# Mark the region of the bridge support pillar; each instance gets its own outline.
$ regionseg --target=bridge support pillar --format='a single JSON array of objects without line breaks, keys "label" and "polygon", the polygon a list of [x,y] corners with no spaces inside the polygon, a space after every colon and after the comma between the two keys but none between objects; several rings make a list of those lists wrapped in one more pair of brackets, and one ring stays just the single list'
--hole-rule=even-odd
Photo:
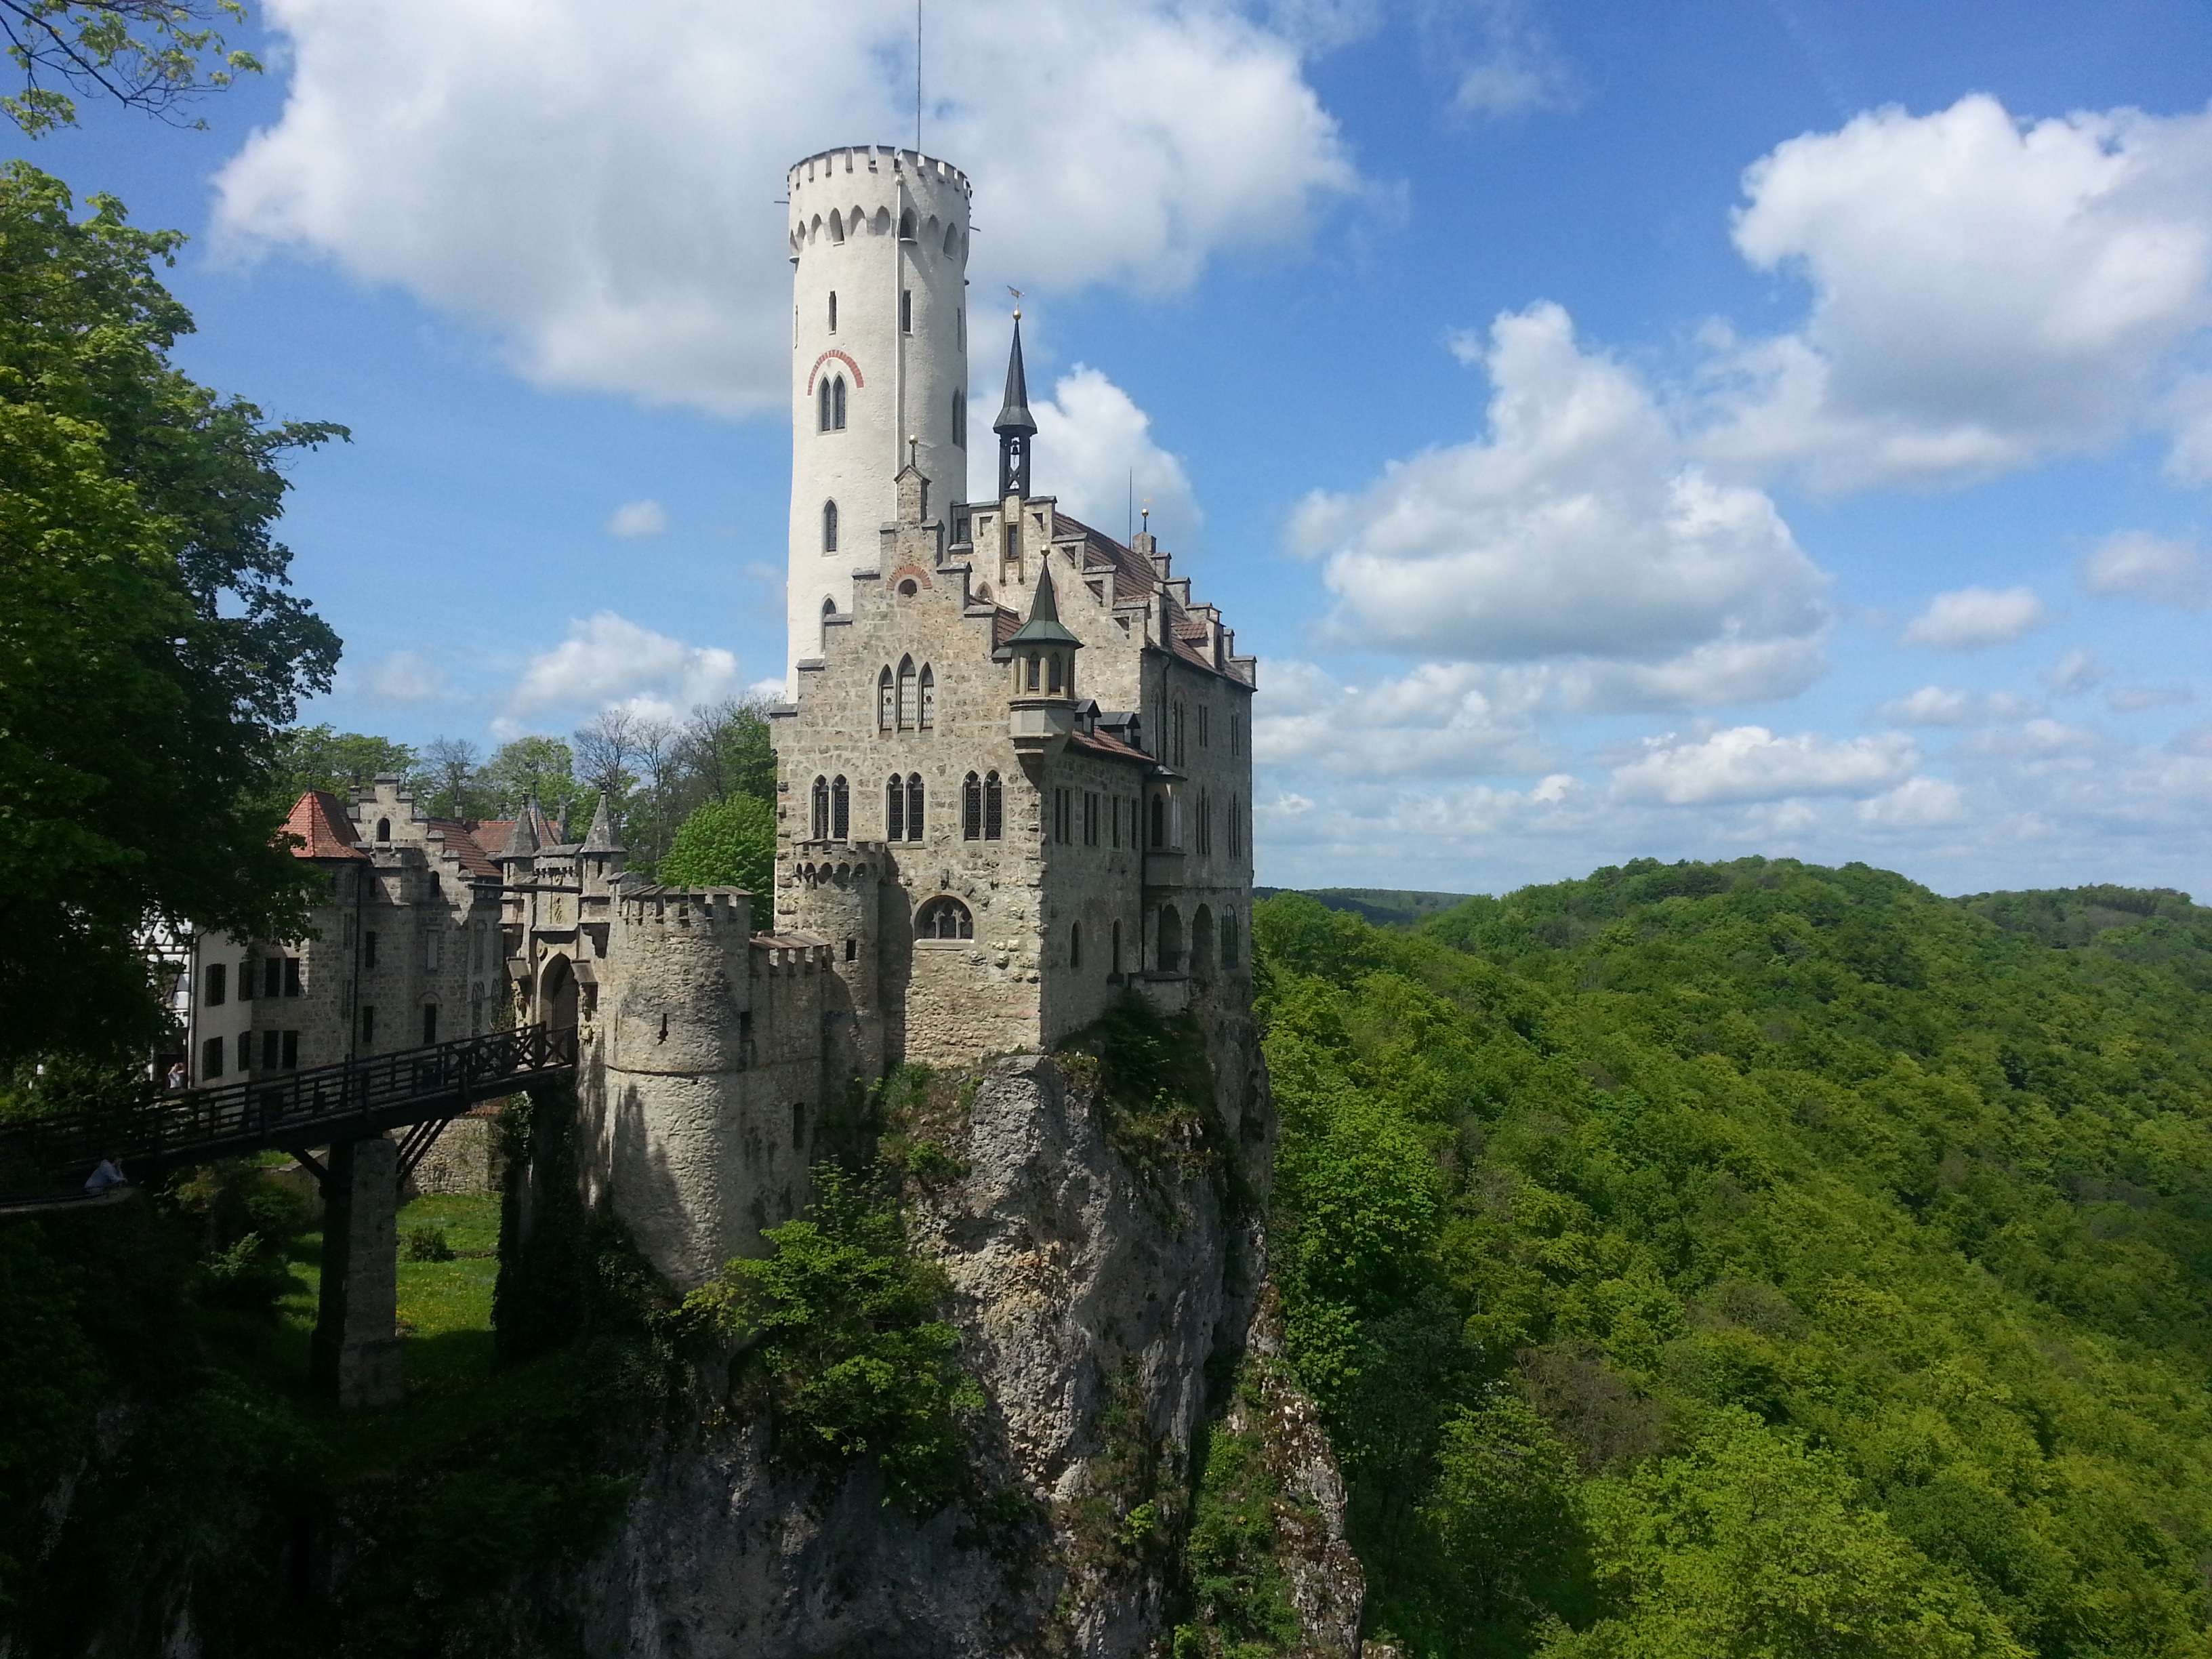
[{"label": "bridge support pillar", "polygon": [[398,1146],[387,1138],[377,1136],[335,1145],[330,1149],[323,1237],[319,1316],[312,1345],[312,1375],[316,1385],[345,1410],[372,1410],[401,1404],[404,1391],[400,1343],[397,1333],[397,1261]]}]

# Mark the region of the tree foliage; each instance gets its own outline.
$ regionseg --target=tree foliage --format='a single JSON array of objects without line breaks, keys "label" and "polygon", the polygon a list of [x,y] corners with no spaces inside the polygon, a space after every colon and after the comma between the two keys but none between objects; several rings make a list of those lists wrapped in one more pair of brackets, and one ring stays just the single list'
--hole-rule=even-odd
[{"label": "tree foliage", "polygon": [[262,66],[251,54],[228,47],[217,24],[244,24],[247,13],[235,0],[0,0],[0,28],[22,83],[20,92],[0,98],[0,109],[32,138],[78,121],[76,100],[63,87],[197,129],[204,121],[183,122],[180,109],[201,92],[228,86],[237,73],[258,73]]},{"label": "tree foliage", "polygon": [[167,352],[191,320],[155,277],[182,237],[131,228],[113,198],[97,196],[81,221],[62,183],[20,161],[0,173],[0,994],[10,1008],[0,1060],[57,1045],[94,1048],[144,1038],[158,1017],[136,938],[149,923],[184,921],[246,936],[296,933],[306,878],[272,842],[265,783],[274,730],[293,716],[300,696],[329,687],[337,638],[287,586],[288,550],[270,535],[287,485],[277,464],[288,453],[343,434],[325,422],[265,423],[255,406],[200,387],[170,365]]},{"label": "tree foliage", "polygon": [[1369,1573],[1370,1629],[1420,1656],[1922,1655],[2207,1655],[2212,1491],[2212,1052],[2198,977],[2212,962],[2212,914],[2179,896],[2108,889],[1945,900],[1885,872],[1752,859],[1723,866],[1637,864],[1461,907],[1408,933],[1387,933],[1293,895],[1267,901],[1254,917],[1266,1042],[1284,1129],[1271,1231],[1291,1358],[1321,1404],[1347,1473],[1353,1538]]},{"label": "tree foliage", "polygon": [[773,805],[757,798],[741,795],[702,804],[684,821],[659,867],[659,879],[671,884],[738,886],[764,898],[772,891],[777,823]]}]

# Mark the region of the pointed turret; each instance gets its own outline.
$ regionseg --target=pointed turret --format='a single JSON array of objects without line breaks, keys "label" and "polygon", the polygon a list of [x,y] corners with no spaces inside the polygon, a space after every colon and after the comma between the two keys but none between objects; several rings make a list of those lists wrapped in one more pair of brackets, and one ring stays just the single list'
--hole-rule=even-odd
[{"label": "pointed turret", "polygon": [[1030,492],[1031,442],[1038,428],[1027,405],[1025,380],[1019,331],[1020,312],[1017,307],[1013,318],[1013,333],[1007,373],[1004,404],[993,426],[1000,439],[1000,498],[1017,495],[1026,498]]},{"label": "pointed turret", "polygon": [[592,822],[581,848],[582,851],[589,853],[610,853],[623,850],[614,838],[614,831],[605,793],[599,799]]},{"label": "pointed turret", "polygon": [[538,798],[533,795],[529,799],[526,815],[530,821],[532,833],[538,848],[562,844],[562,835],[544,810]]},{"label": "pointed turret", "polygon": [[500,856],[503,859],[526,859],[534,857],[541,843],[533,824],[533,819],[537,815],[534,798],[518,813]]},{"label": "pointed turret", "polygon": [[1056,646],[1080,648],[1082,641],[1064,626],[1058,617],[1054,588],[1048,560],[1041,567],[1030,617],[1008,640],[1009,645]]}]

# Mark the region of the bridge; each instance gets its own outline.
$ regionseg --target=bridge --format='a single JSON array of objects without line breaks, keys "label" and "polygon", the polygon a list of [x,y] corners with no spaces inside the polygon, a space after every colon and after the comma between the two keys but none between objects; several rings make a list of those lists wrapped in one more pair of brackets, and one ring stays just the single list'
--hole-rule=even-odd
[{"label": "bridge", "polygon": [[115,1159],[135,1183],[190,1164],[274,1149],[289,1152],[319,1178],[325,1200],[320,1300],[313,1348],[314,1379],[345,1408],[393,1405],[404,1395],[396,1328],[396,1212],[400,1189],[445,1125],[477,1103],[526,1091],[572,1074],[576,1062],[576,1031],[532,1025],[209,1089],[150,1092],[126,1104],[0,1126],[0,1193],[10,1210],[58,1210],[97,1202],[82,1195],[82,1182],[100,1158]]}]

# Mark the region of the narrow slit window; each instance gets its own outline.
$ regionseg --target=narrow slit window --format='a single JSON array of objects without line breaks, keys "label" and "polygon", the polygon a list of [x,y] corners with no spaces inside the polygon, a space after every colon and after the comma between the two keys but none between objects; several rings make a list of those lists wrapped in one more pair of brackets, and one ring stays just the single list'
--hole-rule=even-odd
[{"label": "narrow slit window", "polygon": [[909,775],[907,783],[907,819],[908,838],[910,842],[921,842],[924,836],[924,810],[925,801],[923,780],[919,774]]},{"label": "narrow slit window", "polygon": [[969,772],[965,777],[963,787],[963,805],[962,818],[963,840],[975,841],[981,839],[983,811],[981,782],[975,772]]},{"label": "narrow slit window", "polygon": [[912,290],[902,289],[900,299],[900,329],[902,333],[909,334],[913,333],[913,319]]},{"label": "narrow slit window", "polygon": [[828,331],[833,334],[837,331],[838,322],[838,304],[837,296],[835,291],[830,291],[828,295]]},{"label": "narrow slit window", "polygon": [[933,729],[935,712],[935,685],[932,668],[926,664],[920,672],[918,690],[918,725],[921,730]]},{"label": "narrow slit window", "polygon": [[812,786],[811,838],[817,841],[828,840],[830,830],[830,787],[826,778],[817,775]]},{"label": "narrow slit window", "polygon": [[849,790],[846,778],[840,775],[831,785],[831,838],[841,841],[849,837]]},{"label": "narrow slit window", "polygon": [[822,550],[825,554],[838,551],[839,512],[837,504],[834,499],[825,501],[822,511]]},{"label": "narrow slit window", "polygon": [[895,689],[891,669],[887,665],[880,672],[878,681],[878,723],[880,731],[888,732],[895,728]]},{"label": "narrow slit window", "polygon": [[905,826],[905,793],[902,779],[894,773],[887,781],[885,811],[886,840],[892,842],[902,842],[906,837]]},{"label": "narrow slit window", "polygon": [[1001,840],[1003,832],[1003,792],[1000,775],[994,770],[987,775],[984,783],[984,839],[992,841]]}]

